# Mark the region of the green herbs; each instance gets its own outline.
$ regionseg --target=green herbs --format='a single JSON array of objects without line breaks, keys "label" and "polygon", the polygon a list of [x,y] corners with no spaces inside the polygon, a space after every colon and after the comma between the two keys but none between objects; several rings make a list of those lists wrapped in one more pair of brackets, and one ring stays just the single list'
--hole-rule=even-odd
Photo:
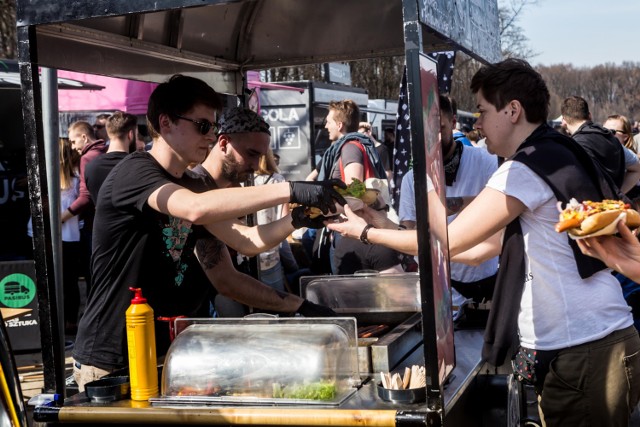
[{"label": "green herbs", "polygon": [[362,198],[366,192],[366,188],[364,183],[356,178],[353,178],[351,182],[346,189],[342,189],[338,187],[335,187],[340,194],[344,196],[350,196],[358,198]]},{"label": "green herbs", "polygon": [[320,400],[331,400],[335,398],[336,394],[336,387],[334,381],[320,381],[316,382],[300,384],[296,383],[287,385],[282,385],[279,383],[273,383],[273,398],[297,399]]}]

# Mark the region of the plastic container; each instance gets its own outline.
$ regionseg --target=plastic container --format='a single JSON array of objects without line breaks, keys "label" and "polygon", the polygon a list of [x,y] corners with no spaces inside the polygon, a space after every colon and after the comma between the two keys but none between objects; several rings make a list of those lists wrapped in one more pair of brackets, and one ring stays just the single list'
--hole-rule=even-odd
[{"label": "plastic container", "polygon": [[126,312],[126,320],[129,366],[130,392],[132,400],[146,400],[158,394],[158,380],[155,341],[154,312],[152,308],[148,305],[139,288],[129,288],[136,294]]},{"label": "plastic container", "polygon": [[[208,323],[194,323],[184,329],[178,325],[179,333],[172,343],[164,363],[162,381],[162,395],[160,399],[151,399],[152,403],[194,404],[199,403],[337,405],[353,393],[360,382],[358,369],[355,319],[339,318],[249,318],[245,319],[202,319]],[[187,323],[190,319],[179,319],[175,322]]]}]

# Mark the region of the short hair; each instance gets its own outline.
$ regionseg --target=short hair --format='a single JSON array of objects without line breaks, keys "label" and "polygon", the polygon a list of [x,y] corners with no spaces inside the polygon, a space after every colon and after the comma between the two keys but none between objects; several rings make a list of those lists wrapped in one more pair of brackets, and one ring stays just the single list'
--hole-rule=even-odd
[{"label": "short hair", "polygon": [[329,104],[329,110],[334,112],[335,121],[343,123],[346,133],[357,132],[360,118],[360,113],[358,105],[352,100],[347,99],[340,101],[331,101]]},{"label": "short hair", "polygon": [[561,107],[561,113],[564,119],[569,123],[573,123],[579,121],[589,120],[591,116],[590,114],[589,107],[587,102],[584,98],[577,96],[571,96],[563,100]]},{"label": "short hair", "polygon": [[359,122],[358,130],[359,129],[363,129],[366,131],[371,131],[372,128],[370,123],[368,122]]},{"label": "short hair", "polygon": [[110,114],[106,113],[101,113],[96,116],[96,122],[100,120],[107,120],[110,116]]},{"label": "short hair", "polygon": [[122,139],[126,137],[129,131],[134,131],[134,135],[137,131],[137,117],[131,114],[120,111],[116,111],[107,119],[106,128],[107,132],[110,137],[114,137],[120,139]]},{"label": "short hair", "polygon": [[160,130],[159,118],[161,114],[167,114],[172,120],[177,120],[178,116],[185,114],[197,105],[202,105],[213,109],[217,111],[221,110],[223,105],[222,100],[215,90],[202,80],[188,76],[176,74],[167,81],[157,86],[149,98],[146,118],[150,136],[155,139],[159,136],[159,128]]},{"label": "short hair", "polygon": [[511,58],[494,64],[484,66],[473,76],[470,87],[474,94],[481,91],[484,98],[498,110],[503,109],[510,101],[515,100],[519,101],[524,109],[526,120],[531,123],[541,123],[546,121],[548,115],[550,96],[549,91],[541,75],[531,67],[529,63],[523,60]]},{"label": "short hair", "polygon": [[71,123],[69,127],[69,131],[73,130],[78,132],[82,134],[86,134],[92,141],[96,139],[95,131],[92,125],[85,121],[77,121],[72,123]]},{"label": "short hair", "polygon": [[440,113],[446,115],[451,120],[454,116],[455,112],[454,112],[452,104],[453,104],[452,99],[444,95],[439,95],[439,103]]}]

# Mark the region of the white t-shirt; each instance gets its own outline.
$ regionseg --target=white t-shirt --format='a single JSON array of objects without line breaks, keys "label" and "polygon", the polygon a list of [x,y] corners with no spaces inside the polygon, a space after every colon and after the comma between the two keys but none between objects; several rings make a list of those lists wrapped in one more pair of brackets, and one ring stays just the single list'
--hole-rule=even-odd
[{"label": "white t-shirt", "polygon": [[[482,148],[465,146],[463,149],[459,167],[456,178],[452,186],[446,186],[446,197],[476,196],[482,191],[492,175],[498,169],[497,157],[490,154]],[[451,279],[465,283],[471,283],[494,275],[498,267],[498,256],[475,267],[453,262],[451,264]],[[399,206],[399,216],[400,220],[416,221],[416,217],[413,173],[409,172],[402,178],[401,195]],[[447,217],[448,224],[456,218],[457,214]]]},{"label": "white t-shirt", "polygon": [[[79,217],[76,215],[61,224],[61,240],[64,242],[80,242],[80,232]],[[79,179],[77,176],[73,176],[70,188],[60,191],[60,205],[61,213],[65,212],[77,198],[79,194]],[[32,218],[30,218],[27,225],[27,232],[28,236],[33,237]]]},{"label": "white t-shirt", "polygon": [[520,307],[518,322],[521,345],[528,348],[550,350],[573,346],[603,338],[612,332],[632,325],[633,321],[629,307],[624,299],[620,285],[607,268],[586,279],[581,279],[566,233],[555,233],[554,226],[558,219],[557,200],[551,189],[536,173],[520,162],[506,161],[490,179],[487,186],[519,200],[526,206],[526,210],[519,216],[525,245],[525,285]]}]

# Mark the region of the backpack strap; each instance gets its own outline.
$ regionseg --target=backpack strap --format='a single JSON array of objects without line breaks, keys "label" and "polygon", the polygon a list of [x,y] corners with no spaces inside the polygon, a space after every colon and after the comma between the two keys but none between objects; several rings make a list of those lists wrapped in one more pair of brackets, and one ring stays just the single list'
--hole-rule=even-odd
[{"label": "backpack strap", "polygon": [[[376,177],[376,173],[366,152],[364,148],[360,142],[356,140],[347,141],[347,144],[352,144],[358,147],[362,153],[363,157],[364,175],[364,179],[363,181],[367,179],[372,177]],[[344,167],[343,165],[342,158],[340,155],[339,159],[339,163],[340,173],[342,181],[346,180],[345,179]]]}]

